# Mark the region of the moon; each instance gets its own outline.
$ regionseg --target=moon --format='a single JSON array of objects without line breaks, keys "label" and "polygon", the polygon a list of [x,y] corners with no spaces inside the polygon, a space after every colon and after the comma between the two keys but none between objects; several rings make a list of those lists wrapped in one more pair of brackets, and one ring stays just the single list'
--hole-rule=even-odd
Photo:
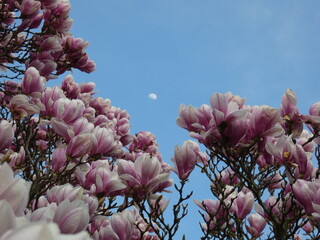
[{"label": "moon", "polygon": [[148,96],[149,98],[153,100],[157,100],[157,95],[154,93],[150,93]]}]

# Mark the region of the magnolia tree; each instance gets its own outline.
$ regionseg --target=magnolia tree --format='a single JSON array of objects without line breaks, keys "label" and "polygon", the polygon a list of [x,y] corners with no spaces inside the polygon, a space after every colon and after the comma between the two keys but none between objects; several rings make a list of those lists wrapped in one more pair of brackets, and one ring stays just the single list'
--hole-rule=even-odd
[{"label": "magnolia tree", "polygon": [[[320,102],[311,106],[309,115],[300,114],[296,106],[297,100],[294,92],[288,89],[283,96],[280,109],[264,106],[245,106],[245,99],[230,93],[211,95],[210,105],[203,105],[199,108],[181,105],[177,124],[188,131],[208,152],[202,153],[197,142],[189,140],[175,148],[171,166],[162,160],[153,134],[144,131],[131,136],[129,117],[127,112],[111,105],[110,99],[95,97],[94,82],[77,84],[70,74],[65,77],[60,86],[46,87],[46,82],[73,68],[90,73],[96,68],[85,52],[87,42],[72,36],[69,32],[73,21],[69,18],[70,4],[67,0],[3,0],[0,4],[0,66],[2,70],[0,88],[1,117],[0,128],[0,240],[27,239],[89,239],[102,240],[173,239],[183,218],[188,212],[188,204],[192,193],[186,193],[184,188],[193,169],[198,166],[211,183],[207,190],[212,193],[212,199],[194,200],[203,219],[199,229],[203,234],[202,239],[280,239],[319,239],[320,201],[319,139],[320,121]],[[175,185],[170,177],[171,172],[177,175],[180,180]],[[168,203],[167,196],[174,194],[176,201]]]}]

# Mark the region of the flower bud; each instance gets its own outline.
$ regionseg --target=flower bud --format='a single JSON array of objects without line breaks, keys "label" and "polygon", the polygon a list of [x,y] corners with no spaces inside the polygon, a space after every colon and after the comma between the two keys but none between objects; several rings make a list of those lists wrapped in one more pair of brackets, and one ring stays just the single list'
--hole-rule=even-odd
[{"label": "flower bud", "polygon": [[188,141],[184,142],[181,148],[177,147],[176,145],[175,150],[174,157],[171,159],[175,166],[175,171],[181,180],[182,179],[187,179],[194,168],[197,161],[203,158],[205,158],[204,154],[201,153],[198,145],[196,142],[188,140]]},{"label": "flower bud", "polygon": [[24,94],[38,96],[40,97],[40,93],[44,92],[46,80],[44,77],[41,77],[37,69],[33,67],[29,67],[26,72],[23,78],[21,88],[22,86],[22,93]]},{"label": "flower bud", "polygon": [[262,232],[264,229],[266,225],[266,221],[265,220],[261,215],[254,213],[249,216],[248,221],[250,225],[251,226],[246,225],[246,228],[248,232],[249,232],[253,239],[254,238],[258,238],[263,234]]},{"label": "flower bud", "polygon": [[65,146],[59,146],[53,151],[52,156],[52,168],[54,172],[58,172],[62,170],[65,167],[67,159],[66,150],[67,150]]}]

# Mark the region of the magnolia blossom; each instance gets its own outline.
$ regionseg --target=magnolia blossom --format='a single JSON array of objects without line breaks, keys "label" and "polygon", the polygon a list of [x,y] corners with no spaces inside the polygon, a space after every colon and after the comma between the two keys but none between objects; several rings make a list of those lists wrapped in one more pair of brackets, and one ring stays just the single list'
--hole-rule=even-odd
[{"label": "magnolia blossom", "polygon": [[81,100],[75,99],[69,100],[71,99],[64,98],[59,98],[54,104],[53,106],[53,110],[54,116],[58,118],[59,119],[63,120],[67,123],[71,123],[75,121],[82,116],[85,108],[84,104]]},{"label": "magnolia blossom", "polygon": [[26,72],[22,81],[21,88],[22,86],[22,93],[25,94],[29,94],[34,96],[38,96],[34,94],[37,93],[40,98],[40,94],[44,91],[46,81],[44,77],[41,77],[37,69],[33,67],[29,67]]},{"label": "magnolia blossom", "polygon": [[302,206],[308,215],[312,215],[318,219],[320,219],[320,180],[318,179],[313,180],[315,181],[308,181],[300,179],[299,179],[293,184],[292,188],[296,198],[300,206]]},{"label": "magnolia blossom", "polygon": [[266,225],[266,222],[264,218],[260,215],[256,213],[254,213],[249,216],[248,221],[250,225],[251,226],[246,225],[246,228],[247,230],[253,238],[258,238],[263,234],[262,232],[264,229]]},{"label": "magnolia blossom", "polygon": [[282,97],[282,102],[280,110],[281,116],[285,121],[283,125],[285,130],[294,137],[299,137],[303,130],[303,123],[301,120],[301,115],[297,107],[297,97],[295,93],[290,89],[287,89],[285,93]]},{"label": "magnolia blossom", "polygon": [[47,199],[49,203],[55,203],[58,205],[64,201],[64,200],[68,199],[69,201],[73,201],[78,199],[82,199],[83,195],[83,188],[79,187],[81,186],[75,187],[70,184],[64,184],[66,185],[59,186],[55,186],[48,190],[47,193]]},{"label": "magnolia blossom", "polygon": [[58,172],[62,170],[65,166],[67,162],[67,157],[66,153],[67,149],[66,146],[59,146],[53,151],[52,156],[52,167],[53,171]]},{"label": "magnolia blossom", "polygon": [[247,131],[248,137],[252,138],[259,137],[261,138],[267,136],[271,136],[280,135],[283,131],[280,125],[277,125],[280,119],[280,113],[278,109],[272,108],[268,106],[264,105],[264,106],[253,107],[251,108],[250,117],[247,123],[248,124]]},{"label": "magnolia blossom", "polygon": [[60,203],[55,211],[54,218],[53,216],[53,221],[57,223],[62,233],[78,233],[86,229],[90,219],[89,216],[89,212],[88,205],[84,203],[84,202],[80,200],[76,200],[71,202],[67,199]]},{"label": "magnolia blossom", "polygon": [[91,164],[91,169],[86,176],[85,182],[83,184],[84,187],[94,193],[97,194],[101,195],[102,192],[104,196],[111,196],[122,190],[126,188],[126,186],[120,179],[117,172],[110,169],[110,167],[107,161],[105,160],[99,160]]},{"label": "magnolia blossom", "polygon": [[120,159],[117,163],[118,165],[118,173],[120,177],[124,182],[130,190],[131,189],[137,191],[134,197],[138,197],[138,198],[143,196],[147,193],[152,193],[157,190],[160,184],[168,180],[169,176],[169,173],[163,172],[160,161],[155,157],[151,157],[147,153],[137,158],[133,164],[133,162]]},{"label": "magnolia blossom", "polygon": [[106,128],[102,128],[98,126],[96,127],[95,127],[92,133],[92,134],[95,139],[95,145],[92,145],[92,147],[90,151],[91,154],[99,153],[104,154],[111,152],[115,146],[113,133],[109,130]]},{"label": "magnolia blossom", "polygon": [[175,150],[174,157],[171,159],[175,166],[175,170],[174,171],[176,172],[180,179],[187,179],[191,172],[194,168],[197,161],[202,162],[206,162],[207,158],[205,154],[201,152],[197,143],[193,141],[187,140],[189,141],[184,142],[181,148],[180,148],[176,145]]},{"label": "magnolia blossom", "polygon": [[240,219],[244,219],[251,211],[253,207],[254,201],[254,195],[250,191],[246,193],[242,192],[239,192],[236,198],[233,202],[233,206],[231,207],[235,208],[233,210],[235,213],[236,217]]},{"label": "magnolia blossom", "polygon": [[53,107],[55,102],[60,98],[65,98],[65,96],[63,92],[60,87],[56,86],[53,88],[51,88],[49,87],[44,90],[41,96],[41,102],[44,104],[45,108],[42,112],[41,110],[41,115],[53,115]]},{"label": "magnolia blossom", "polygon": [[24,117],[40,113],[40,109],[41,111],[44,107],[44,105],[40,102],[35,99],[31,99],[27,96],[23,94],[20,94],[13,96],[10,102],[10,106],[9,106],[11,110],[14,114],[16,118],[24,118]]},{"label": "magnolia blossom", "polygon": [[121,240],[132,240],[135,219],[131,211],[127,210],[124,211],[119,213],[117,213],[113,214],[110,220],[106,222],[101,223],[105,225],[96,231],[98,232],[94,234],[97,238],[94,239],[100,239]]},{"label": "magnolia blossom", "polygon": [[218,127],[220,133],[231,147],[235,146],[239,141],[245,135],[247,126],[246,125],[246,118],[249,113],[247,109],[243,109],[244,100],[237,96],[234,96],[230,93],[223,94],[217,93],[211,96],[210,101],[212,109],[212,113],[217,127]]}]

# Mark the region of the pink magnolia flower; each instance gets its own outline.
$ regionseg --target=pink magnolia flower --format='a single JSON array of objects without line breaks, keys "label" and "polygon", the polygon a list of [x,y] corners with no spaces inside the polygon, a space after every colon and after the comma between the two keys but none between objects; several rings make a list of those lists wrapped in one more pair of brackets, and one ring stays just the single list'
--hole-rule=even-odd
[{"label": "pink magnolia flower", "polygon": [[241,191],[242,192],[239,192],[236,198],[233,203],[233,207],[235,212],[236,217],[240,219],[244,219],[251,211],[253,207],[254,201],[254,196],[251,191],[245,193]]},{"label": "pink magnolia flower", "polygon": [[33,0],[23,0],[20,5],[17,2],[17,5],[19,9],[23,15],[37,15],[40,10],[41,3],[37,1]]},{"label": "pink magnolia flower", "polygon": [[45,87],[46,79],[43,77],[41,77],[37,69],[33,67],[29,67],[26,71],[26,72],[23,78],[21,86],[22,88],[22,93],[25,94],[29,94],[33,96],[39,96],[40,98],[41,93],[44,91]]},{"label": "pink magnolia flower", "polygon": [[174,155],[175,156],[171,159],[175,166],[175,170],[174,171],[176,172],[180,179],[187,179],[194,168],[197,161],[202,162],[206,162],[207,158],[205,154],[201,152],[197,143],[193,141],[187,140],[189,141],[184,142],[181,148],[180,149],[177,145],[175,148]]},{"label": "pink magnolia flower", "polygon": [[[72,125],[67,123],[62,120],[53,117],[52,119],[51,117],[51,124],[53,129],[55,133],[65,138],[66,142],[69,143],[71,139],[78,135],[83,134],[90,134],[92,133],[94,129],[94,125],[87,120],[86,118],[82,117],[76,120]],[[96,138],[93,140],[96,141]]]},{"label": "pink magnolia flower", "polygon": [[104,99],[100,97],[98,97],[91,100],[90,105],[92,107],[96,110],[96,114],[99,115],[103,115],[108,113],[108,112],[111,108],[111,103],[110,99]]},{"label": "pink magnolia flower", "polygon": [[82,71],[89,73],[95,70],[95,63],[91,60],[90,60],[88,56],[84,51],[87,47],[89,43],[80,38],[74,38],[72,35],[65,37],[64,42],[63,44],[66,50],[66,54],[68,59],[73,67],[77,68]]},{"label": "pink magnolia flower", "polygon": [[6,152],[6,156],[9,156],[9,161],[8,161],[10,166],[14,168],[15,167],[19,166],[24,162],[25,158],[25,151],[23,147],[20,147],[20,150],[17,152],[15,152],[11,149],[10,149]]},{"label": "pink magnolia flower", "polygon": [[61,204],[64,200],[68,199],[69,201],[73,201],[77,200],[82,199],[83,195],[83,188],[79,186],[77,187],[75,187],[68,183],[60,186],[55,186],[53,187],[47,191],[47,199],[49,203],[56,203],[57,205]]},{"label": "pink magnolia flower", "polygon": [[117,172],[111,170],[109,165],[107,161],[103,160],[99,160],[97,161],[92,163],[92,168],[86,176],[86,179],[83,185],[86,189],[90,189],[90,191],[98,195],[104,194],[102,195],[104,196],[113,196],[113,195],[121,190],[126,188],[126,184],[122,183],[117,173]]},{"label": "pink magnolia flower", "polygon": [[[71,6],[69,0],[66,0],[62,1],[56,1],[53,5],[52,2],[44,4],[49,8],[44,10],[44,18],[45,22],[49,22],[51,23],[49,26],[51,31],[61,33],[67,33],[70,29],[73,23],[73,20],[69,18],[69,12],[71,8]],[[52,7],[55,6],[54,8]]]},{"label": "pink magnolia flower", "polygon": [[41,23],[43,19],[43,14],[41,12],[37,12],[37,13],[27,16],[23,19],[22,19],[21,23],[18,27],[17,29],[18,31],[22,31],[27,28],[32,29],[38,28]]},{"label": "pink magnolia flower", "polygon": [[92,133],[93,137],[97,140],[94,142],[98,144],[94,145],[93,144],[90,153],[93,154],[99,153],[104,154],[106,154],[112,151],[115,146],[115,144],[113,134],[109,129],[105,128],[101,128],[98,126],[96,127],[95,127]]},{"label": "pink magnolia flower", "polygon": [[111,108],[106,115],[109,120],[109,122],[114,122],[112,129],[116,134],[116,136],[115,136],[124,146],[132,142],[133,138],[134,137],[130,135],[130,128],[131,126],[129,121],[130,117],[130,115],[124,110],[119,109],[121,108],[116,108],[112,106]]},{"label": "pink magnolia flower", "polygon": [[98,239],[119,240],[132,240],[132,238],[134,227],[135,219],[131,211],[127,210],[122,211],[124,212],[114,213],[112,216],[109,222],[102,222],[102,227],[100,227],[99,231],[98,229],[95,235],[97,238],[94,239]]},{"label": "pink magnolia flower", "polygon": [[308,215],[316,214],[320,214],[320,179],[316,179],[312,181],[308,181],[300,179],[299,179],[293,184],[292,189],[294,194],[297,201],[300,206],[304,208],[304,209]]},{"label": "pink magnolia flower", "polygon": [[264,105],[265,106],[259,106],[253,107],[251,108],[250,117],[247,123],[248,127],[247,134],[249,134],[250,138],[260,137],[261,138],[267,136],[279,136],[283,131],[282,127],[276,124],[280,121],[280,113],[278,109],[272,108],[268,106]]},{"label": "pink magnolia flower", "polygon": [[82,116],[85,108],[84,104],[81,100],[75,99],[71,100],[66,98],[60,98],[54,103],[53,108],[53,112],[55,117],[59,119],[63,120],[67,123],[72,123]]},{"label": "pink magnolia flower", "polygon": [[152,193],[158,188],[160,184],[168,180],[169,176],[169,173],[163,172],[160,161],[155,157],[150,157],[150,155],[146,153],[136,159],[134,163],[130,161],[122,160],[123,159],[118,160],[118,173],[121,179],[122,179],[129,189],[131,189],[137,192],[136,197],[144,197],[145,194]]},{"label": "pink magnolia flower", "polygon": [[291,89],[287,89],[285,93],[282,97],[282,102],[280,110],[281,116],[285,121],[283,125],[287,133],[292,135],[294,138],[300,136],[303,130],[303,124],[301,120],[301,115],[297,107],[297,99],[296,95]]},{"label": "pink magnolia flower", "polygon": [[85,155],[90,153],[91,148],[93,144],[97,144],[96,142],[96,138],[91,134],[93,133],[85,132],[76,136],[71,139],[67,146],[67,154],[75,158],[82,157]]},{"label": "pink magnolia flower", "polygon": [[296,145],[296,152],[297,158],[295,162],[296,162],[297,166],[295,169],[295,178],[299,178],[306,179],[306,180],[311,179],[315,177],[314,172],[315,169],[313,165],[312,157],[312,153],[308,152],[305,152],[305,151],[301,145],[297,144]]},{"label": "pink magnolia flower", "polygon": [[105,227],[109,225],[110,223],[109,218],[105,216],[103,216],[99,215],[101,216],[96,216],[92,218],[88,227],[87,230],[90,234],[94,240],[98,240],[103,239],[103,230],[105,230]]},{"label": "pink magnolia flower", "polygon": [[119,240],[131,240],[132,231],[133,231],[134,218],[132,212],[128,210],[125,210],[124,212],[118,213],[113,214],[110,221],[110,226],[111,224],[112,229],[117,236]]},{"label": "pink magnolia flower", "polygon": [[87,118],[82,117],[78,119],[72,124],[72,133],[69,133],[71,137],[78,135],[81,133],[90,132],[91,134],[94,130],[95,129],[93,124],[86,119]]},{"label": "pink magnolia flower", "polygon": [[51,88],[46,88],[41,97],[41,101],[44,105],[45,106],[45,110],[41,111],[41,115],[46,115],[44,116],[53,115],[53,106],[56,101],[60,98],[66,98],[66,97],[61,89],[61,88],[57,87]]},{"label": "pink magnolia flower", "polygon": [[263,231],[266,225],[266,223],[265,219],[261,215],[254,213],[249,216],[248,221],[250,225],[251,226],[246,225],[246,228],[247,230],[253,238],[258,238],[263,234],[262,230]]},{"label": "pink magnolia flower", "polygon": [[71,75],[67,75],[64,79],[62,83],[61,88],[65,93],[68,98],[73,99],[78,99],[80,96],[81,91],[80,88],[79,84],[75,82],[73,76]]},{"label": "pink magnolia flower", "polygon": [[86,82],[88,83],[84,83],[80,84],[80,92],[83,93],[90,93],[92,95],[94,94],[95,84],[94,82]]},{"label": "pink magnolia flower", "polygon": [[54,216],[53,221],[57,223],[62,233],[78,233],[86,229],[90,219],[88,205],[81,200],[77,200],[70,202],[69,199],[66,199],[60,203],[55,211],[55,215]]},{"label": "pink magnolia flower", "polygon": [[30,60],[29,58],[26,62],[26,66],[27,68],[32,67],[34,67],[39,71],[40,75],[48,79],[52,78],[52,76],[50,76],[56,69],[57,68],[57,64],[54,59],[50,52],[46,51],[39,53],[30,53]]},{"label": "pink magnolia flower", "polygon": [[40,110],[44,109],[44,105],[40,102],[34,102],[27,96],[23,94],[18,94],[18,95],[13,96],[10,102],[9,107],[14,114],[14,117],[19,118],[24,118],[24,117],[40,113]]},{"label": "pink magnolia flower", "polygon": [[242,119],[246,117],[248,113],[248,110],[244,109],[242,109],[245,99],[240,100],[238,96],[234,96],[229,92],[225,94],[217,93],[213,94],[210,99],[210,103],[213,110],[213,115],[215,119],[217,125],[219,125],[224,121],[228,122]]},{"label": "pink magnolia flower", "polygon": [[47,37],[43,37],[41,40],[40,49],[43,51],[52,51],[57,52],[62,50],[61,42],[61,38],[60,38],[56,36],[51,36]]},{"label": "pink magnolia flower", "polygon": [[63,170],[66,165],[67,161],[67,157],[66,153],[67,149],[66,146],[59,146],[53,151],[52,156],[52,163],[51,161],[52,168],[54,172],[58,172],[62,170]]},{"label": "pink magnolia flower", "polygon": [[9,122],[5,120],[1,120],[0,123],[0,152],[1,152],[6,149],[10,147],[13,141],[14,137],[14,131],[12,126]]},{"label": "pink magnolia flower", "polygon": [[287,136],[282,136],[282,137],[278,139],[275,143],[269,142],[267,142],[266,147],[266,151],[274,157],[278,162],[282,164],[286,163],[295,162],[297,158],[296,150],[296,146],[293,141],[291,137]]},{"label": "pink magnolia flower", "polygon": [[[42,205],[45,206],[55,205],[59,205],[65,200],[73,201],[77,200],[81,200],[88,205],[89,213],[90,217],[94,214],[98,207],[98,202],[97,198],[93,196],[89,196],[88,194],[84,194],[84,190],[83,188],[79,186],[75,187],[68,183],[60,186],[55,186],[48,190],[47,193],[47,199],[46,197],[47,202],[43,201]],[[40,199],[38,202],[38,206],[40,204],[39,203]]]},{"label": "pink magnolia flower", "polygon": [[223,94],[217,93],[211,96],[210,101],[212,109],[212,113],[217,127],[221,135],[219,141],[223,141],[232,147],[236,145],[244,136],[246,132],[246,120],[249,111],[247,109],[243,109],[244,99],[242,99],[238,96],[234,96],[230,93]]},{"label": "pink magnolia flower", "polygon": [[156,143],[156,139],[155,135],[150,132],[144,131],[140,131],[142,132],[137,133],[133,139],[133,140],[129,146],[130,156],[126,156],[132,161],[135,161],[137,157],[138,157],[144,154],[144,153],[148,153],[152,156],[156,156],[158,153],[158,144]]},{"label": "pink magnolia flower", "polygon": [[50,122],[53,130],[54,132],[55,133],[65,138],[66,142],[69,143],[69,142],[74,136],[72,129],[72,126],[64,122],[64,121],[53,117]]},{"label": "pink magnolia flower", "polygon": [[[310,107],[309,111],[310,115],[315,116],[316,116],[320,117],[320,102],[318,102],[314,104]],[[320,120],[317,118],[315,118],[315,120]]]},{"label": "pink magnolia flower", "polygon": [[48,222],[48,223],[53,221],[53,219],[55,212],[56,206],[52,206],[48,205],[50,206],[40,207],[42,208],[37,208],[35,211],[31,212],[28,213],[27,218],[32,222],[39,222],[41,221]]},{"label": "pink magnolia flower", "polygon": [[179,116],[176,121],[177,125],[189,131],[197,131],[195,127],[192,126],[198,122],[198,118],[196,113],[197,111],[198,110],[194,107],[190,105],[188,106],[186,106],[182,104],[179,108]]},{"label": "pink magnolia flower", "polygon": [[6,200],[10,205],[16,216],[20,216],[24,215],[24,211],[28,203],[29,197],[29,192],[31,185],[31,183],[27,182],[20,178],[14,178],[14,175],[12,170],[8,164],[4,163],[5,164],[0,165],[0,200]]},{"label": "pink magnolia flower", "polygon": [[84,117],[90,122],[95,123],[96,119],[96,112],[94,108],[90,107],[86,107],[83,113],[83,117]]},{"label": "pink magnolia flower", "polygon": [[93,196],[89,196],[88,194],[84,195],[83,194],[82,201],[83,201],[88,205],[89,211],[89,216],[92,218],[96,213],[97,208],[98,210],[99,204],[98,200],[97,198]]}]

